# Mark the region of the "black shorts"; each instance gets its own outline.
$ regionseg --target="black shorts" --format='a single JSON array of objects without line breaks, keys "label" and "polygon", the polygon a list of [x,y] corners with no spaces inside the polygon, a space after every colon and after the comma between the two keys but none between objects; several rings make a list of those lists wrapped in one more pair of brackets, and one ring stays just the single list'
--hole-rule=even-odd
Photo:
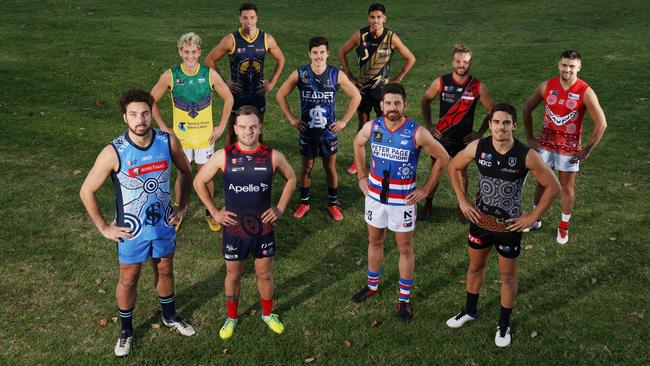
[{"label": "black shorts", "polygon": [[251,252],[254,258],[258,258],[273,257],[275,253],[275,239],[274,230],[264,234],[252,236],[240,235],[232,235],[225,230],[224,229],[222,244],[222,255],[226,261],[237,261],[247,259]]},{"label": "black shorts", "polygon": [[327,158],[336,154],[338,149],[338,140],[336,136],[331,138],[324,138],[326,139],[316,138],[316,139],[301,135],[299,139],[299,147],[300,155],[305,157],[309,159],[314,159],[319,156]]},{"label": "black shorts", "polygon": [[242,106],[247,105],[253,106],[253,107],[257,108],[260,113],[265,113],[266,99],[264,94],[241,95],[233,94],[234,102],[232,110],[233,116],[237,110]]},{"label": "black shorts", "polygon": [[513,259],[519,256],[521,249],[521,244],[522,232],[502,232],[488,231],[471,222],[468,235],[468,244],[471,248],[479,250],[482,249],[490,248],[494,246],[499,254],[504,257]]},{"label": "black shorts", "polygon": [[455,157],[458,153],[466,148],[467,144],[465,144],[461,142],[450,142],[447,140],[438,140],[443,147],[449,155],[451,159],[452,158]]},{"label": "black shorts", "polygon": [[362,90],[361,93],[362,98],[357,110],[362,113],[368,114],[374,109],[377,117],[382,116],[381,106],[380,104],[382,97],[381,92],[382,86],[377,86],[377,87],[369,89]]}]

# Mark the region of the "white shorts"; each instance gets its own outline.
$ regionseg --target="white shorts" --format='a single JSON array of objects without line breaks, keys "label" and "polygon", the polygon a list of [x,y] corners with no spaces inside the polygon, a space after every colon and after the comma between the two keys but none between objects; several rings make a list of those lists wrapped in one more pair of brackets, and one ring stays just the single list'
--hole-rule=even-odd
[{"label": "white shorts", "polygon": [[184,148],[183,150],[187,158],[190,163],[194,162],[201,165],[205,164],[214,153],[214,144],[204,148],[194,148],[196,149],[188,148],[189,149]]},{"label": "white shorts", "polygon": [[540,154],[545,163],[551,168],[553,168],[559,171],[568,172],[579,172],[579,163],[571,163],[570,160],[574,157],[569,155],[564,155],[553,152],[540,148]]},{"label": "white shorts", "polygon": [[388,227],[388,229],[394,232],[409,232],[415,230],[416,218],[416,205],[396,206],[383,204],[367,196],[366,195],[365,202],[365,215],[364,213],[366,223],[374,227],[382,229]]}]

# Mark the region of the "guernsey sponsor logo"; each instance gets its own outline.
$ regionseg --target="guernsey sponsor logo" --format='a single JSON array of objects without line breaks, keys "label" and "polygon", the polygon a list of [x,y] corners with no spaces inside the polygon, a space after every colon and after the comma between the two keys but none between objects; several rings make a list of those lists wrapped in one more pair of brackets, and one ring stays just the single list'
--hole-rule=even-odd
[{"label": "guernsey sponsor logo", "polygon": [[372,144],[372,154],[376,157],[389,160],[401,162],[407,162],[409,159],[411,151],[410,150],[380,145],[376,144]]},{"label": "guernsey sponsor logo", "polygon": [[130,177],[134,177],[146,174],[153,172],[166,170],[168,167],[168,161],[161,161],[159,162],[155,162],[128,169],[128,174]]},{"label": "guernsey sponsor logo", "polygon": [[241,186],[239,185],[235,185],[231,183],[228,188],[229,191],[233,191],[237,194],[242,193],[250,193],[265,192],[269,187],[269,185],[262,183],[258,184],[260,185],[250,184]]}]

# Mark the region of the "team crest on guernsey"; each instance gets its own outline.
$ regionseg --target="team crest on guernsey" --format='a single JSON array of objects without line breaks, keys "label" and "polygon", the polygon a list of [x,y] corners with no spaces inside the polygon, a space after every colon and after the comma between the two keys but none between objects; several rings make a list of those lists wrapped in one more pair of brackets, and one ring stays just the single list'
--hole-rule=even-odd
[{"label": "team crest on guernsey", "polygon": [[515,166],[517,162],[517,158],[515,157],[509,157],[508,162],[508,164],[510,167],[514,167]]}]

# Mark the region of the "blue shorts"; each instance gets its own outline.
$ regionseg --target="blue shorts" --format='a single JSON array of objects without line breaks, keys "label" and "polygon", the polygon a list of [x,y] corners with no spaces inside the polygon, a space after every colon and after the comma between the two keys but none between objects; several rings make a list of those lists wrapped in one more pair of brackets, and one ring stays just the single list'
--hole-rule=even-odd
[{"label": "blue shorts", "polygon": [[275,253],[275,239],[274,230],[263,234],[251,236],[239,235],[233,235],[226,230],[224,230],[222,238],[222,255],[226,261],[238,261],[247,259],[250,253],[255,259],[260,258],[273,257]]},{"label": "blue shorts", "polygon": [[253,107],[257,108],[260,113],[265,113],[266,99],[264,94],[241,95],[233,94],[234,102],[232,110],[233,116],[237,110],[241,107],[245,105],[253,106]]},{"label": "blue shorts", "polygon": [[173,253],[176,248],[176,235],[167,239],[146,240],[144,241],[137,240],[123,241],[117,244],[118,259],[120,263],[127,264],[136,264],[145,262],[149,257],[157,259]]},{"label": "blue shorts", "polygon": [[336,154],[338,149],[338,140],[336,136],[329,138],[322,139],[318,138],[314,139],[301,135],[299,139],[299,148],[300,154],[308,159],[314,159],[319,156],[326,158]]}]

